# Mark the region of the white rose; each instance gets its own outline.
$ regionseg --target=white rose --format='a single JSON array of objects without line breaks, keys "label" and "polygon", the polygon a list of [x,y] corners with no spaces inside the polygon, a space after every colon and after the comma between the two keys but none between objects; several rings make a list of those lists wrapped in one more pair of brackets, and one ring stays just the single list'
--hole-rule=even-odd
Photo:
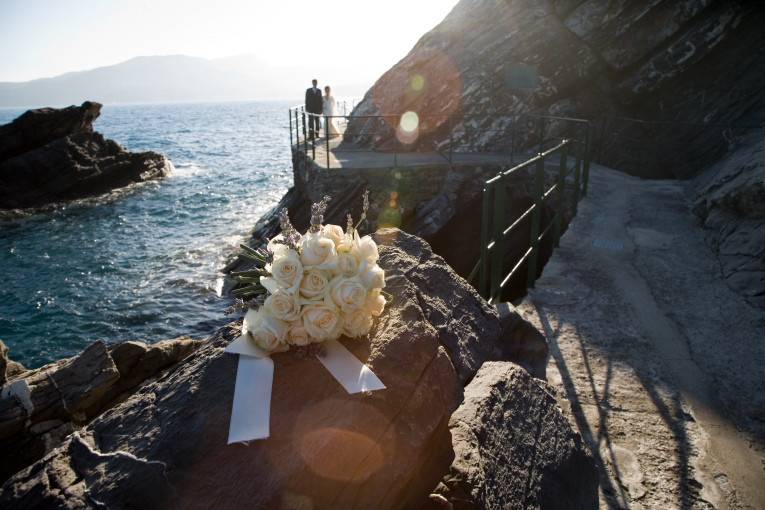
[{"label": "white rose", "polygon": [[287,349],[286,340],[286,336],[288,328],[288,323],[278,319],[261,308],[257,311],[251,310],[246,314],[242,329],[243,333],[248,333],[252,341],[260,348],[268,352],[283,351]]},{"label": "white rose", "polygon": [[370,263],[365,261],[361,265],[359,269],[359,277],[364,286],[369,290],[382,288],[385,287],[385,272],[380,266],[374,263]]},{"label": "white rose", "polygon": [[384,310],[386,304],[386,300],[381,293],[379,289],[373,289],[368,293],[365,304],[364,309],[368,312],[373,316],[377,316],[381,315]]},{"label": "white rose", "polygon": [[303,306],[302,317],[304,326],[309,335],[316,341],[321,341],[338,338],[343,326],[338,310],[334,307],[323,304],[311,304]]},{"label": "white rose", "polygon": [[299,287],[303,274],[303,268],[298,255],[294,250],[286,249],[277,255],[275,254],[273,263],[266,266],[266,270],[271,273],[271,277],[261,277],[261,283],[269,292],[274,293],[278,287],[290,293],[294,293]]},{"label": "white rose", "polygon": [[331,269],[336,265],[337,254],[334,241],[329,238],[317,233],[308,233],[303,238],[300,249],[300,260],[306,268],[313,267],[320,269]]},{"label": "white rose", "polygon": [[322,232],[324,236],[333,240],[337,253],[345,253],[350,252],[353,246],[353,236],[346,234],[340,226],[328,224],[324,226]]},{"label": "white rose", "polygon": [[295,294],[291,294],[283,290],[278,289],[265,300],[264,307],[266,311],[278,319],[285,321],[293,321],[298,319],[300,315],[300,307]]},{"label": "white rose", "polygon": [[368,235],[360,238],[356,234],[354,241],[354,245],[353,252],[360,263],[366,262],[373,264],[377,262],[379,258],[378,248],[376,242]]},{"label": "white rose", "polygon": [[287,340],[289,344],[299,346],[304,346],[311,343],[311,339],[306,328],[305,327],[302,320],[297,320],[290,323],[287,336]]},{"label": "white rose", "polygon": [[279,234],[267,242],[267,250],[272,253],[276,256],[280,255],[289,250],[289,247],[283,243],[285,237],[281,234]]},{"label": "white rose", "polygon": [[333,241],[336,247],[340,244],[345,236],[345,232],[343,230],[341,226],[331,224],[327,224],[322,227],[322,234]]},{"label": "white rose", "polygon": [[357,275],[358,270],[358,262],[355,256],[350,253],[342,252],[338,253],[337,264],[333,273],[349,277]]},{"label": "white rose", "polygon": [[358,277],[349,278],[341,276],[337,276],[332,281],[330,285],[330,295],[334,304],[344,312],[360,309],[365,306],[367,294],[366,289]]},{"label": "white rose", "polygon": [[363,336],[369,333],[373,323],[372,317],[366,310],[357,310],[343,313],[343,333],[347,336],[353,338]]},{"label": "white rose", "polygon": [[327,295],[329,282],[327,277],[323,271],[316,269],[309,269],[304,274],[300,286],[300,295],[309,300],[322,300]]}]

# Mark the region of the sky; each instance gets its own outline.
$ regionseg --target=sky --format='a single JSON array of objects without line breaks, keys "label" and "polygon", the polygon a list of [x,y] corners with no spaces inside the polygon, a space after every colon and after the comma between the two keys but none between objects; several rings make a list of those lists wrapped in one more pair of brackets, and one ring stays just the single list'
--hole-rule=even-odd
[{"label": "sky", "polygon": [[114,64],[136,56],[181,54],[209,58],[215,58],[249,53],[272,65],[304,65],[308,76],[329,63],[334,73],[345,73],[332,78],[339,82],[372,82],[407,53],[422,35],[441,21],[458,0],[274,0],[0,0],[0,81],[23,81]]}]

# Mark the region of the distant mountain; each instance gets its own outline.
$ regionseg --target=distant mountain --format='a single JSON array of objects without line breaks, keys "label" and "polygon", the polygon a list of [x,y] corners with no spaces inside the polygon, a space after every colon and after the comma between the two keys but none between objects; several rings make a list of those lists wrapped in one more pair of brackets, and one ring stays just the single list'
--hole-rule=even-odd
[{"label": "distant mountain", "polygon": [[[265,64],[252,55],[241,55],[216,59],[208,59],[181,55],[137,57],[118,64],[46,78],[23,82],[0,82],[0,107],[15,106],[35,107],[80,104],[87,99],[107,104],[122,103],[213,101],[298,98],[310,83],[310,76],[305,76],[305,71],[287,67],[277,67]],[[363,90],[361,83],[353,89]],[[348,90],[346,95],[357,92]]]}]

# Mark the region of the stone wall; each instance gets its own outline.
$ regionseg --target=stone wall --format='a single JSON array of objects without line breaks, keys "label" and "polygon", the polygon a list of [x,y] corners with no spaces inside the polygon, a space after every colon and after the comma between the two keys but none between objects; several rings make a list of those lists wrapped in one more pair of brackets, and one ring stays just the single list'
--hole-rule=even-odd
[{"label": "stone wall", "polygon": [[[382,226],[404,227],[408,232],[425,237],[433,234],[449,221],[456,212],[455,201],[468,202],[482,192],[482,183],[505,167],[494,165],[446,165],[403,167],[365,168],[361,169],[345,168],[324,168],[307,159],[304,165],[302,161],[294,166],[294,186],[308,202],[318,202],[325,194],[336,199],[342,196],[350,183],[370,191],[370,203],[369,222],[364,229],[373,230]],[[434,210],[432,201],[438,201],[444,194],[452,196],[439,200],[445,206]],[[355,210],[361,206],[361,198],[359,194]],[[337,222],[345,225],[344,217]]]}]

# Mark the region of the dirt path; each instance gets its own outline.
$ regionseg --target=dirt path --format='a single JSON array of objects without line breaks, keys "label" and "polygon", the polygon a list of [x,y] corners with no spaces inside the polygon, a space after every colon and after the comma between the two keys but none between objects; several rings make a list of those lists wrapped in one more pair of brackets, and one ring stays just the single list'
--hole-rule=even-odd
[{"label": "dirt path", "polygon": [[642,181],[601,167],[592,172],[590,195],[584,202],[544,273],[519,310],[546,333],[552,345],[548,379],[559,391],[561,405],[593,449],[601,470],[601,507],[641,509],[714,509],[765,508],[765,312],[752,308],[723,283],[717,262],[686,204],[682,184],[668,181]]}]

